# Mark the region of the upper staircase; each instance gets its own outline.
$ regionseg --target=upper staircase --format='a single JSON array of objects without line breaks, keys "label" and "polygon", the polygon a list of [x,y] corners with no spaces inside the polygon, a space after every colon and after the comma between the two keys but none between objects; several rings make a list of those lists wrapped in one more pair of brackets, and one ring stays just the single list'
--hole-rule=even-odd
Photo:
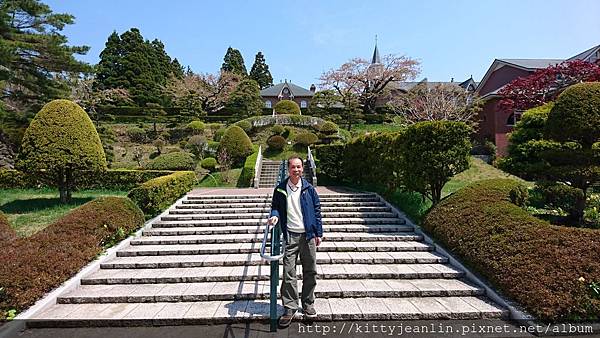
[{"label": "upper staircase", "polygon": [[[55,303],[33,316],[33,326],[156,325],[201,324],[262,320],[269,319],[269,264],[261,259],[259,251],[271,200],[270,189],[223,190],[217,193],[212,189],[210,194],[194,191],[172,207],[113,257],[103,262],[98,270],[83,277],[79,286],[60,295]],[[485,297],[484,290],[466,281],[464,272],[449,264],[448,258],[438,253],[384,201],[374,194],[333,191],[320,187],[324,234],[324,240],[317,250],[317,279],[315,307],[318,313],[317,320],[462,319],[496,318],[506,316],[508,312]],[[298,277],[301,285],[302,272],[299,264]],[[278,305],[279,314],[284,310]]]}]

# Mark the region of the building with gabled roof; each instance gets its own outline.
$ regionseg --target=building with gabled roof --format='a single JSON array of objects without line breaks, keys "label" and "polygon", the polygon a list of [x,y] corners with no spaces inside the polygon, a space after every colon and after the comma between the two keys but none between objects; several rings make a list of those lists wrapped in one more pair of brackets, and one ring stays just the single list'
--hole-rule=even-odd
[{"label": "building with gabled roof", "polygon": [[508,142],[508,134],[512,131],[514,126],[519,119],[522,112],[504,112],[499,109],[498,103],[503,98],[498,94],[502,88],[517,78],[529,76],[537,70],[542,69],[559,64],[565,61],[579,60],[596,63],[600,63],[600,44],[567,59],[495,59],[476,88],[475,93],[484,100],[483,108],[479,115],[479,125],[477,137],[480,141],[488,140],[494,142],[496,146],[498,156],[504,156],[507,154]]},{"label": "building with gabled roof", "polygon": [[[290,100],[296,102],[301,109],[307,109],[313,96],[314,96],[316,88],[314,84],[308,90],[285,80],[284,82],[266,88],[260,91],[261,96],[265,104],[265,108],[273,108],[278,101],[285,100]],[[272,114],[275,115],[274,109]]]}]

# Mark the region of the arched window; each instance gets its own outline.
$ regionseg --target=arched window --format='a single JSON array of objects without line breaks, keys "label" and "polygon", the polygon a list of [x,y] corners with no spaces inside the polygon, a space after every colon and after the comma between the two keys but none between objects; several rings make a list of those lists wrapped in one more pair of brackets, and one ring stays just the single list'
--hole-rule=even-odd
[{"label": "arched window", "polygon": [[272,104],[270,100],[266,100],[268,101],[265,101],[265,107],[268,108],[272,108]]},{"label": "arched window", "polygon": [[307,102],[306,100],[302,100],[300,106],[300,108],[307,108]]},{"label": "arched window", "polygon": [[522,112],[517,112],[510,114],[510,115],[507,120],[506,125],[509,126],[514,126],[521,118]]}]

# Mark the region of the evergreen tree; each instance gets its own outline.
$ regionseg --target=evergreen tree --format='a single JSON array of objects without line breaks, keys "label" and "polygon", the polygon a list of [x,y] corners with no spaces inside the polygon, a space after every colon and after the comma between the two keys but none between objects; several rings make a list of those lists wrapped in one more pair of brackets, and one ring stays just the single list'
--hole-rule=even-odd
[{"label": "evergreen tree", "polygon": [[263,89],[273,85],[273,79],[269,70],[269,66],[265,62],[264,55],[260,51],[256,54],[254,63],[249,74],[249,77],[254,80],[258,83],[260,88]]},{"label": "evergreen tree", "polygon": [[100,61],[97,67],[96,82],[93,88],[101,90],[120,88],[128,90],[133,101],[140,107],[145,107],[148,103],[164,105],[166,100],[163,94],[163,87],[171,76],[183,77],[183,68],[176,59],[172,60],[164,49],[164,44],[158,39],[151,41],[145,40],[137,28],[133,28],[119,36],[115,31],[108,38],[105,49],[100,53]]},{"label": "evergreen tree", "polygon": [[247,71],[244,62],[243,58],[239,50],[229,47],[224,57],[224,61],[221,68],[221,72],[231,72],[243,76],[247,76]]},{"label": "evergreen tree", "polygon": [[240,82],[234,91],[230,95],[226,104],[226,109],[240,118],[256,115],[261,115],[264,104],[260,95],[260,91],[257,82],[248,78]]},{"label": "evergreen tree", "polygon": [[74,23],[73,15],[53,13],[49,6],[37,0],[1,0],[0,6],[0,86],[2,99],[9,110],[35,112],[46,102],[56,98],[67,97],[69,93],[68,83],[63,79],[65,74],[74,73],[91,72],[91,66],[75,59],[74,54],[84,55],[89,50],[89,46],[68,46],[66,37],[59,33],[65,26]]}]

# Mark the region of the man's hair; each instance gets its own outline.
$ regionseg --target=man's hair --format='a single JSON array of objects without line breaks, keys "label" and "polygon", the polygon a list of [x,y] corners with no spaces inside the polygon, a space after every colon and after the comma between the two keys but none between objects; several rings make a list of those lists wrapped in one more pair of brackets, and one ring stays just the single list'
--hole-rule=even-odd
[{"label": "man's hair", "polygon": [[303,167],[304,162],[303,164],[303,159],[297,155],[293,155],[288,158],[287,163],[288,168],[290,167],[291,163],[291,161],[295,159],[299,159],[301,162]]}]

